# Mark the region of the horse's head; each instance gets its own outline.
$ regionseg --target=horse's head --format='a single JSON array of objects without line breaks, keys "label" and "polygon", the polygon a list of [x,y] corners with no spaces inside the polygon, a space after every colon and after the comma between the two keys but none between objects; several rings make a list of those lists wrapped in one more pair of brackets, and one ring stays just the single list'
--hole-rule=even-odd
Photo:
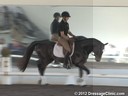
[{"label": "horse's head", "polygon": [[88,38],[81,36],[77,36],[77,38],[76,42],[77,40],[76,44],[77,42],[79,46],[85,50],[85,54],[86,52],[88,56],[92,51],[94,53],[95,59],[98,63],[101,59],[105,45],[109,44],[107,43],[103,44],[102,42],[94,38]]},{"label": "horse's head", "polygon": [[102,57],[103,52],[105,45],[109,44],[107,43],[103,44],[103,43],[100,42],[100,43],[93,47],[94,57],[95,55],[95,59],[97,62],[101,62],[100,61]]}]

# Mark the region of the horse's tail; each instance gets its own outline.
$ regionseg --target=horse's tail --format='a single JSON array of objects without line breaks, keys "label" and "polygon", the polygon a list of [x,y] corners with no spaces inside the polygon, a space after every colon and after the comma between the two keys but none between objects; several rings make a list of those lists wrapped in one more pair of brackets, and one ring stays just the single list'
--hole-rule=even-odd
[{"label": "horse's tail", "polygon": [[24,55],[19,61],[17,65],[20,71],[24,72],[28,64],[30,58],[34,50],[36,45],[40,43],[37,41],[35,41],[33,42],[28,46]]}]

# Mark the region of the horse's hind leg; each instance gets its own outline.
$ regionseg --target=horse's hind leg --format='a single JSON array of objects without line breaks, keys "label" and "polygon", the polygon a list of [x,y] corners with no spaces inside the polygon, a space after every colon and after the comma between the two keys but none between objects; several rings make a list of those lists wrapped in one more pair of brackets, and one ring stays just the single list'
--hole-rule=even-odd
[{"label": "horse's hind leg", "polygon": [[38,62],[38,70],[40,74],[40,77],[41,75],[39,82],[38,80],[38,84],[42,85],[40,84],[42,84],[42,80],[43,80],[43,84],[47,84],[47,81],[44,75],[45,70],[48,64],[47,64],[43,62],[41,62],[41,60],[36,61]]}]

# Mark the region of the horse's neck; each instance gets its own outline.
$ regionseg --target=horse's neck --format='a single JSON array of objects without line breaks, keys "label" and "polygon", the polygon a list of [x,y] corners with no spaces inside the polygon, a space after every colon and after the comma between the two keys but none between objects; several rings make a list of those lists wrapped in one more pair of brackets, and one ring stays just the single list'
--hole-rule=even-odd
[{"label": "horse's neck", "polygon": [[88,55],[93,51],[93,46],[87,46],[84,48]]},{"label": "horse's neck", "polygon": [[99,41],[96,39],[92,38],[88,38],[88,39],[82,41],[82,45],[83,47],[86,51],[88,55],[92,52],[94,47],[97,46]]},{"label": "horse's neck", "polygon": [[99,45],[100,44],[102,43],[98,40],[94,38],[82,38],[84,39],[79,39],[75,42],[76,44],[77,45],[82,47],[80,48],[82,48],[86,51],[88,55],[92,52],[94,47]]}]

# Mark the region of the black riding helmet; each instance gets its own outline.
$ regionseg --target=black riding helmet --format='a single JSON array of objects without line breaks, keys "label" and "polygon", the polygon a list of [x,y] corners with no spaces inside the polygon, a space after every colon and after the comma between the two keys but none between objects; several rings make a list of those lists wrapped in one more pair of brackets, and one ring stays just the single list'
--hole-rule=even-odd
[{"label": "black riding helmet", "polygon": [[56,12],[57,13],[54,13],[53,17],[56,18],[56,17],[60,17],[60,13]]},{"label": "black riding helmet", "polygon": [[71,17],[69,13],[67,11],[63,11],[65,12],[62,12],[61,16],[64,17]]}]

